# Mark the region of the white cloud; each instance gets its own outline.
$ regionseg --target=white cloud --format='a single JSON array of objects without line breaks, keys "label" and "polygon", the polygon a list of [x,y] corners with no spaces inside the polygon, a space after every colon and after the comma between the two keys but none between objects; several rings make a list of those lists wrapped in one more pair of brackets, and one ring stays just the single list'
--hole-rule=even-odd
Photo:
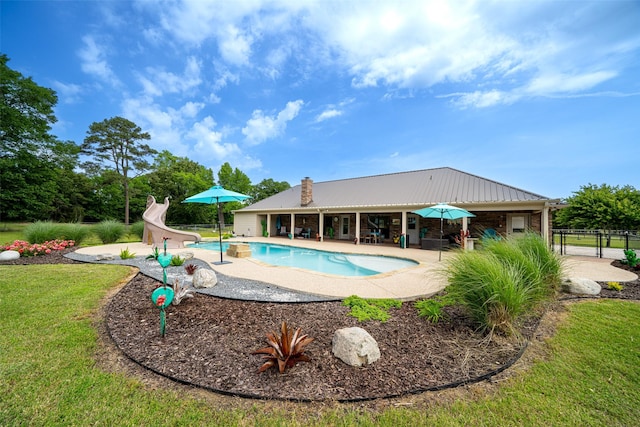
[{"label": "white cloud", "polygon": [[613,71],[599,71],[595,72],[580,74],[572,74],[562,73],[541,75],[534,78],[527,84],[526,91],[532,94],[539,95],[563,93],[571,93],[580,91],[589,90],[602,83],[615,77],[617,73]]},{"label": "white cloud", "polygon": [[81,86],[76,84],[66,84],[58,81],[54,81],[53,86],[62,102],[66,104],[72,104],[76,103],[80,101],[83,90]]},{"label": "white cloud", "polygon": [[165,93],[184,93],[196,88],[202,83],[200,62],[192,56],[187,58],[183,73],[179,75],[161,68],[148,67],[145,71],[147,75],[139,75],[138,79],[141,84],[146,95],[155,97],[163,95]]},{"label": "white cloud", "polygon": [[242,129],[242,133],[246,136],[247,143],[251,145],[257,145],[269,139],[282,135],[286,129],[287,123],[295,118],[298,114],[304,103],[301,99],[287,103],[284,109],[274,116],[267,116],[260,110],[255,110],[252,115],[252,118],[247,121],[247,126]]},{"label": "white cloud", "polygon": [[105,59],[106,54],[102,46],[98,45],[93,36],[87,35],[82,38],[84,45],[78,52],[78,55],[82,61],[81,66],[82,71],[90,75],[92,75],[113,86],[119,86],[120,82]]},{"label": "white cloud", "polygon": [[329,109],[324,111],[316,117],[315,122],[319,123],[320,122],[327,120],[331,118],[342,116],[343,112],[335,109]]},{"label": "white cloud", "polygon": [[202,121],[195,123],[187,135],[191,139],[195,141],[194,151],[198,159],[207,159],[212,158],[223,163],[228,160],[231,156],[239,156],[241,153],[237,144],[222,142],[223,137],[223,133],[214,129],[218,125],[211,116],[207,116]]}]

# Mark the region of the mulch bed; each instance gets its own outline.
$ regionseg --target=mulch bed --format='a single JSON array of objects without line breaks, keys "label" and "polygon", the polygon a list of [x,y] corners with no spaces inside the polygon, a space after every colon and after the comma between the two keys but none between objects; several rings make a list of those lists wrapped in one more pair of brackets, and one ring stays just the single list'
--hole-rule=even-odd
[{"label": "mulch bed", "polygon": [[[112,298],[105,310],[106,325],[114,342],[128,357],[155,372],[175,380],[227,394],[268,399],[354,401],[401,395],[456,385],[486,377],[507,366],[520,355],[525,342],[534,336],[538,318],[528,319],[519,330],[524,340],[497,336],[488,337],[475,331],[468,317],[456,308],[448,309],[448,320],[434,325],[419,317],[412,303],[404,303],[401,309],[391,309],[391,319],[385,323],[374,321],[362,323],[347,315],[349,310],[338,302],[308,303],[264,303],[227,300],[200,294],[168,308],[166,337],[159,337],[159,312],[150,301],[150,294],[161,283],[139,274]],[[282,320],[316,340],[305,351],[312,361],[300,363],[281,375],[274,368],[260,374],[261,356],[250,353],[266,345],[265,333],[278,330]],[[375,364],[360,368],[349,366],[333,356],[331,341],[335,330],[353,326],[363,327],[377,340],[382,356]],[[640,299],[640,279],[624,283],[623,291],[611,291],[604,282],[601,297]],[[44,256],[25,258],[0,264],[75,263],[58,253]],[[614,260],[613,265],[622,268],[629,268]]]}]

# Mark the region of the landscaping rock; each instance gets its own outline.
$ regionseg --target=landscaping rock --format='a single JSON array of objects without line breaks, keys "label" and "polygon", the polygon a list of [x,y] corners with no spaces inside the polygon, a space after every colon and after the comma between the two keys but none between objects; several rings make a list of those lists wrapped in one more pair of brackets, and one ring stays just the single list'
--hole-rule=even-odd
[{"label": "landscaping rock", "polygon": [[335,356],[344,362],[349,365],[358,367],[374,363],[380,358],[380,351],[377,343],[373,337],[364,329],[357,327],[338,329],[334,334],[332,342],[332,351]]},{"label": "landscaping rock", "polygon": [[602,288],[598,283],[592,280],[584,278],[569,278],[564,281],[562,288],[565,292],[573,294],[590,295],[596,295],[600,294]]},{"label": "landscaping rock", "polygon": [[95,256],[96,261],[110,261],[115,259],[113,258],[115,258],[113,254],[99,254]]},{"label": "landscaping rock", "polygon": [[198,268],[193,275],[192,283],[194,288],[199,289],[206,288],[210,288],[214,286],[218,283],[217,277],[214,271],[206,269],[202,269]]},{"label": "landscaping rock", "polygon": [[176,255],[178,256],[184,260],[189,260],[195,257],[193,252],[185,251],[186,252],[181,252]]},{"label": "landscaping rock", "polygon": [[1,252],[0,253],[0,261],[6,261],[15,260],[20,258],[20,253],[17,251],[10,250],[6,250]]}]

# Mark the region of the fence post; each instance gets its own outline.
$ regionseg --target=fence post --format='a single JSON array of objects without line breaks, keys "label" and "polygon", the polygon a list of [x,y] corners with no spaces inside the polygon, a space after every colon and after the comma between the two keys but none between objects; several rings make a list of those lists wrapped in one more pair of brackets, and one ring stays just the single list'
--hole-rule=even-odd
[{"label": "fence post", "polygon": [[602,251],[603,244],[602,239],[603,233],[602,233],[599,231],[597,231],[597,239],[596,256],[600,258],[603,256]]},{"label": "fence post", "polygon": [[629,249],[629,230],[625,231],[625,251],[628,251]]}]

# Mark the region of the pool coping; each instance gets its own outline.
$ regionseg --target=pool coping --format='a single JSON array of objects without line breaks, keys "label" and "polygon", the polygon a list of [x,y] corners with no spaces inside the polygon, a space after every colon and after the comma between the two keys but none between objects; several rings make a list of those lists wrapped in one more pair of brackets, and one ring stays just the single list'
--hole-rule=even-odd
[{"label": "pool coping", "polygon": [[[403,300],[412,300],[432,295],[443,289],[446,283],[440,271],[444,264],[437,261],[439,252],[377,245],[355,245],[342,242],[318,242],[310,240],[297,240],[242,237],[228,240],[235,243],[256,242],[295,246],[340,253],[391,256],[415,260],[419,265],[372,276],[338,276],[291,267],[272,266],[251,258],[233,258],[223,254],[224,260],[232,262],[219,265],[213,264],[220,260],[220,253],[191,246],[185,248],[168,250],[171,254],[192,253],[194,257],[216,272],[220,283],[205,293],[228,298],[258,301],[276,301],[280,302],[340,300],[352,295],[358,295],[364,298],[393,298]],[[86,262],[122,264],[148,268],[148,264],[137,260],[120,260],[119,255],[123,249],[139,254],[142,261],[152,250],[152,246],[138,242],[78,248],[70,258]],[[96,261],[96,255],[113,255],[113,261]],[[443,260],[449,254],[443,254]]]}]

